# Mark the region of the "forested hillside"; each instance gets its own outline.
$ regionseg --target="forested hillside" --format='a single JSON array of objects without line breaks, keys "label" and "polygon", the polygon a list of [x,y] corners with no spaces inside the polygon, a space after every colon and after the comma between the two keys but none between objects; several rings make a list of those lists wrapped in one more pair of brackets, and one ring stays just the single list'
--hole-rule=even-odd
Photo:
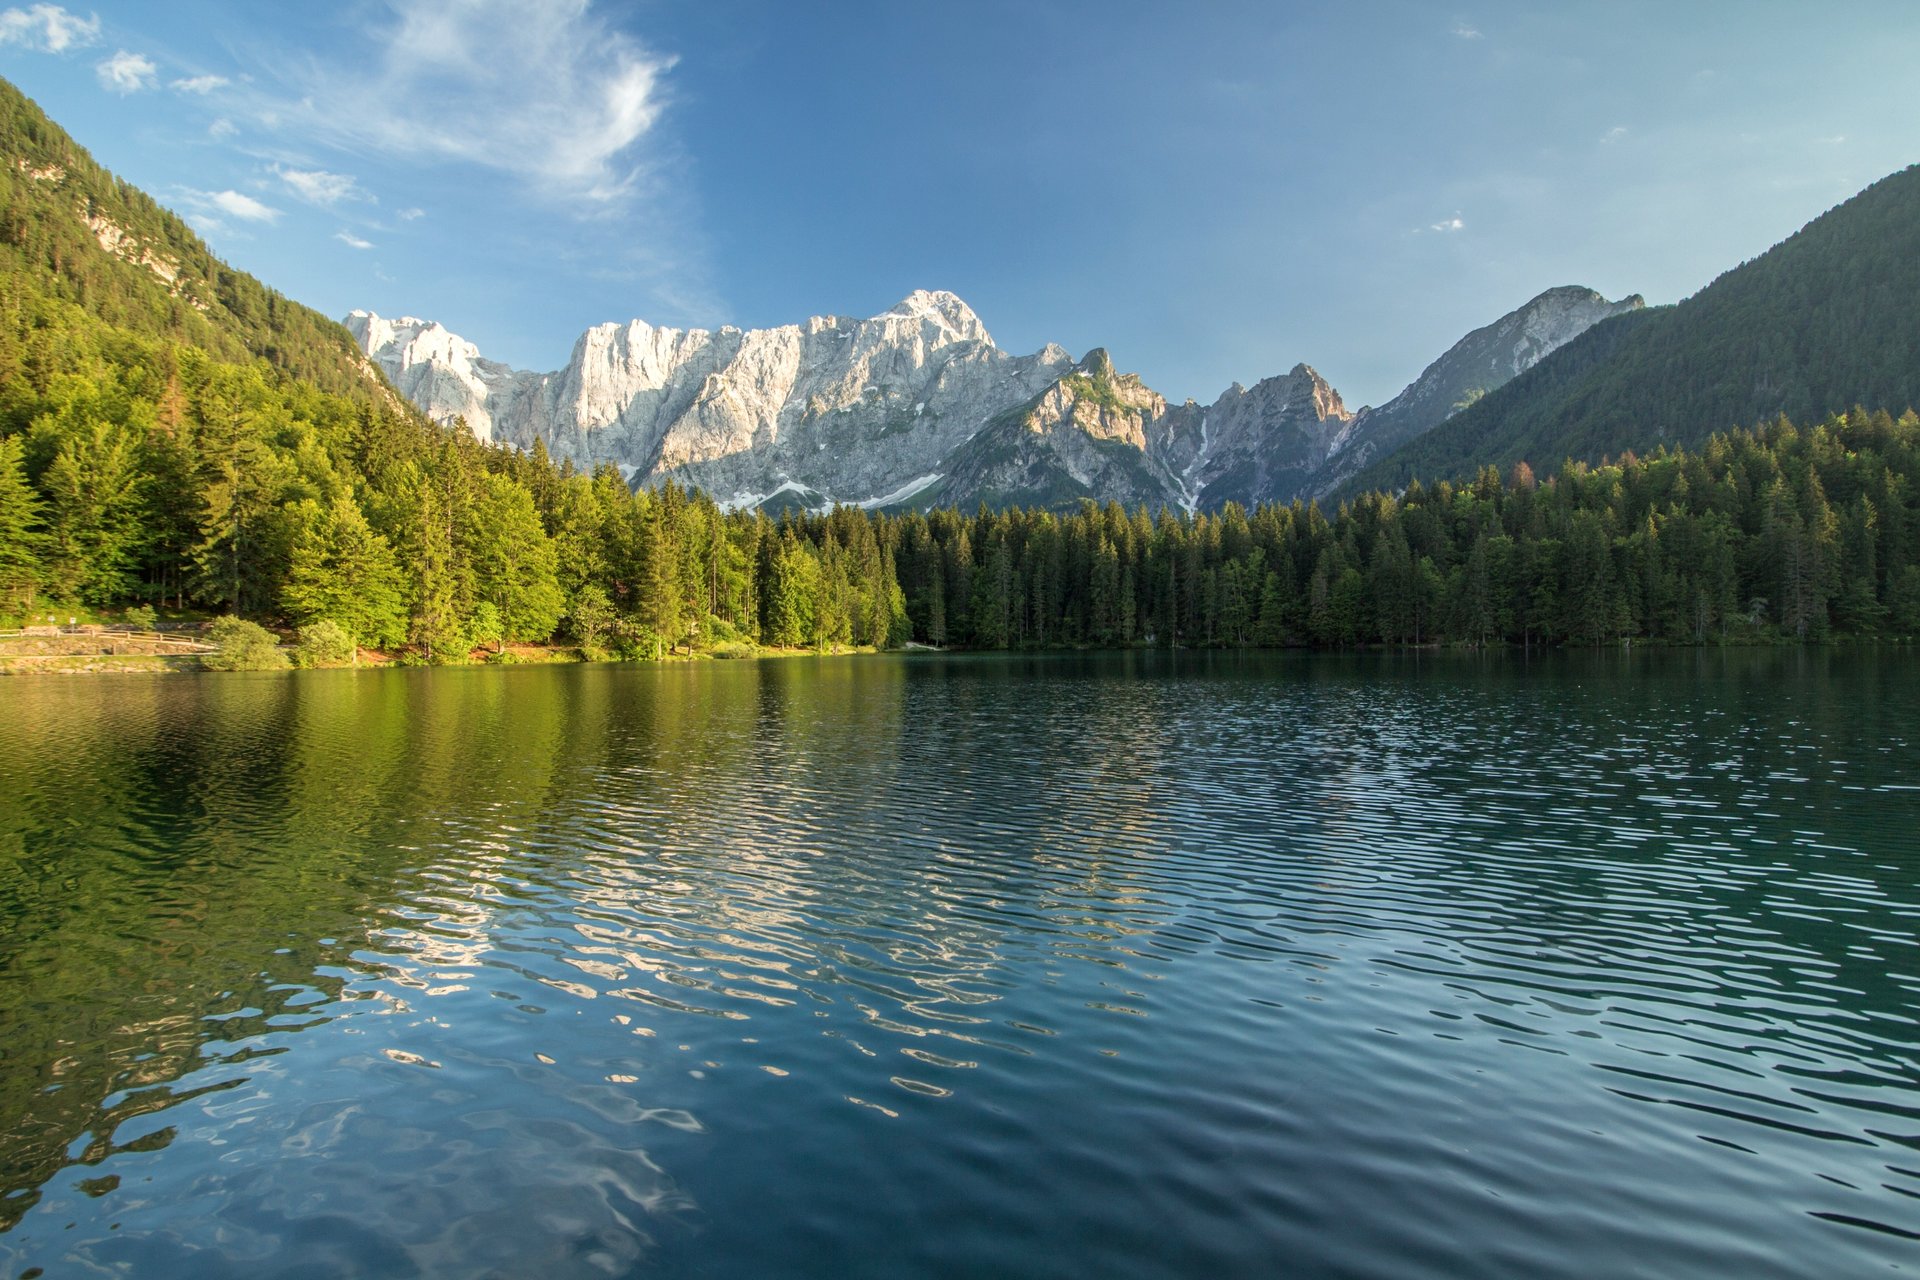
[{"label": "forested hillside", "polygon": [[1920,405],[1920,327],[1912,303],[1920,294],[1920,165],[1889,176],[1820,217],[1768,252],[1728,272],[1684,302],[1617,316],[1593,327],[1531,369],[1353,478],[1345,493],[1404,486],[1410,479],[1470,476],[1479,465],[1509,466],[1520,459],[1549,469],[1568,457],[1595,461],[1632,449],[1701,445],[1711,433],[1766,422],[1780,415],[1809,423],[1857,405],[1898,413]]},{"label": "forested hillside", "polygon": [[[224,362],[244,362],[255,357],[322,390],[360,400],[393,395],[339,324],[220,262],[183,220],[105,170],[15,87],[0,79],[0,136],[6,163],[0,169],[0,279],[10,322],[29,301],[70,303],[110,327],[169,343],[193,345]],[[0,379],[11,389],[18,373],[35,374],[38,366],[10,363],[0,367]],[[26,350],[8,352],[9,358],[35,359],[36,349],[29,343]],[[11,400],[0,403],[0,412],[18,413]]]}]

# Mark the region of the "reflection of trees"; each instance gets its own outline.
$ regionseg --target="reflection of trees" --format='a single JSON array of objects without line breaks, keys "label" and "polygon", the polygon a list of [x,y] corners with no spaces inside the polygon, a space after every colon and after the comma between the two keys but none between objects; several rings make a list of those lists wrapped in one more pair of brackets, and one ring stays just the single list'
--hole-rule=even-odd
[{"label": "reflection of trees", "polygon": [[539,689],[516,673],[346,672],[296,676],[11,683],[0,719],[0,790],[11,797],[0,818],[0,1118],[0,1231],[37,1202],[39,1186],[69,1163],[97,1164],[117,1150],[165,1145],[172,1130],[145,1119],[125,1145],[116,1132],[202,1092],[243,1083],[248,1059],[283,1051],[282,1036],[330,1019],[360,950],[407,920],[393,906],[416,883],[422,848],[445,840],[433,825],[469,816],[536,812],[580,711],[577,696]]},{"label": "reflection of trees", "polygon": [[[1001,941],[1021,924],[1015,914],[996,920],[965,908],[980,861],[957,847],[959,811],[941,761],[928,762],[925,735],[936,730],[915,720],[910,664],[868,659],[801,660],[628,670],[592,745],[573,734],[580,758],[596,765],[524,841],[513,860],[531,909],[519,922],[495,921],[488,964],[582,998],[607,995],[665,1012],[737,1019],[837,1007],[872,1025],[912,1036],[965,1035],[982,1020],[973,1010],[1000,997]],[[438,872],[456,874],[458,856],[445,858]],[[556,923],[571,933],[564,948],[553,935]]]}]

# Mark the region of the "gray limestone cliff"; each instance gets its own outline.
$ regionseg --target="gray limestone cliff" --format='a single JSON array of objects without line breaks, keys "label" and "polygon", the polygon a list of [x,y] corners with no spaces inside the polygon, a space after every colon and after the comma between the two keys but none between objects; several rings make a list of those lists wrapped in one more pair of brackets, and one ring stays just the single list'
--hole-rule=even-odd
[{"label": "gray limestone cliff", "polygon": [[1170,411],[1164,397],[1144,385],[1137,375],[1117,373],[1106,350],[1097,348],[1032,400],[999,416],[949,457],[937,489],[927,495],[941,504],[1070,508],[1085,500],[1116,501],[1126,506],[1184,505],[1179,480],[1149,446],[1152,434],[1164,430]]},{"label": "gray limestone cliff", "polygon": [[1472,399],[1505,383],[1601,319],[1643,305],[1637,296],[1613,303],[1589,289],[1555,288],[1458,342],[1388,404],[1353,412],[1310,365],[1223,393],[1212,405],[1171,404],[1097,348],[1077,364],[1055,344],[1025,357],[1002,352],[972,309],[951,293],[918,291],[868,320],[829,316],[764,330],[658,328],[639,321],[595,326],[580,337],[565,368],[546,374],[512,370],[434,322],[353,312],[345,325],[401,392],[439,422],[463,421],[479,438],[531,449],[535,441],[585,470],[610,462],[637,485],[668,479],[700,487],[728,507],[852,504],[878,509],[935,504],[1069,506],[1083,499],[1199,510],[1324,496],[1364,466],[1442,422]]},{"label": "gray limestone cliff", "polygon": [[446,423],[462,416],[478,436],[526,447],[543,440],[550,453],[586,469],[610,461],[639,481],[668,477],[703,488],[730,505],[756,505],[779,493],[806,493],[820,501],[877,504],[936,472],[945,456],[999,413],[1036,395],[1072,365],[1066,352],[1053,346],[1020,358],[1001,351],[974,313],[953,294],[920,291],[872,318],[815,317],[802,324],[762,330],[657,328],[640,321],[595,326],[580,337],[565,368],[549,374],[517,373],[478,358],[472,346],[435,325],[356,312],[346,322],[370,357],[429,415]]}]

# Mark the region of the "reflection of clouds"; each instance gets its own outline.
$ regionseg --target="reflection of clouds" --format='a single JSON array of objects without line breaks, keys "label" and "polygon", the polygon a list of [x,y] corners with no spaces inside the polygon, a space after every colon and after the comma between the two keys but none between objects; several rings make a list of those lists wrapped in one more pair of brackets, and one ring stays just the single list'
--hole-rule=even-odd
[{"label": "reflection of clouds", "polygon": [[[808,882],[822,872],[826,858],[797,859],[769,845],[753,849],[744,842],[755,821],[749,813],[740,832],[718,831],[705,873],[690,880],[691,860],[677,856],[668,867],[638,852],[624,858],[600,853],[576,872],[579,897],[591,906],[590,918],[572,921],[571,930],[580,940],[562,961],[577,971],[623,986],[605,992],[682,1012],[696,1010],[724,1017],[748,1016],[734,1002],[774,1009],[851,1003],[872,1021],[917,1035],[937,1034],[940,1029],[902,1022],[859,1000],[862,993],[907,1016],[934,1021],[973,1023],[981,1020],[948,1007],[992,1001],[995,993],[973,990],[965,983],[991,973],[999,959],[977,930],[898,934],[891,923],[847,920],[883,896],[889,881],[863,885],[843,866],[830,866],[833,885]],[[927,931],[940,927],[940,916],[919,915],[916,922]]]},{"label": "reflection of clouds", "polygon": [[531,899],[565,908],[539,946],[513,945],[511,963],[531,978],[583,1000],[609,994],[674,1014],[694,1013],[731,1020],[843,1008],[871,1025],[923,1038],[980,1023],[968,1009],[1000,998],[990,978],[999,964],[995,928],[953,917],[946,902],[922,885],[902,886],[884,837],[872,842],[870,858],[851,852],[865,831],[881,834],[900,813],[888,801],[911,786],[899,775],[905,681],[897,664],[823,663],[805,673],[778,663],[715,674],[698,698],[665,698],[626,710],[616,751],[595,791],[556,813],[501,876],[529,881]]}]

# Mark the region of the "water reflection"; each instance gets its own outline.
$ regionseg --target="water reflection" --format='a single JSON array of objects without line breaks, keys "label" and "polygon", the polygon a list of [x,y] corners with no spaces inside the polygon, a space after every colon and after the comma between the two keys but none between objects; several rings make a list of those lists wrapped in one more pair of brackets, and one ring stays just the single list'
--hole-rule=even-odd
[{"label": "water reflection", "polygon": [[1479,659],[1025,658],[373,673],[110,682],[27,680],[0,686],[0,1026],[0,1257],[10,1265],[250,1275],[300,1262],[304,1275],[1033,1271],[1070,1256],[1117,1275],[1186,1270],[1580,1275],[1658,1263],[1664,1274],[1864,1269],[1909,1248],[1920,1108],[1913,719],[1920,683],[1895,657],[1787,653]]}]

